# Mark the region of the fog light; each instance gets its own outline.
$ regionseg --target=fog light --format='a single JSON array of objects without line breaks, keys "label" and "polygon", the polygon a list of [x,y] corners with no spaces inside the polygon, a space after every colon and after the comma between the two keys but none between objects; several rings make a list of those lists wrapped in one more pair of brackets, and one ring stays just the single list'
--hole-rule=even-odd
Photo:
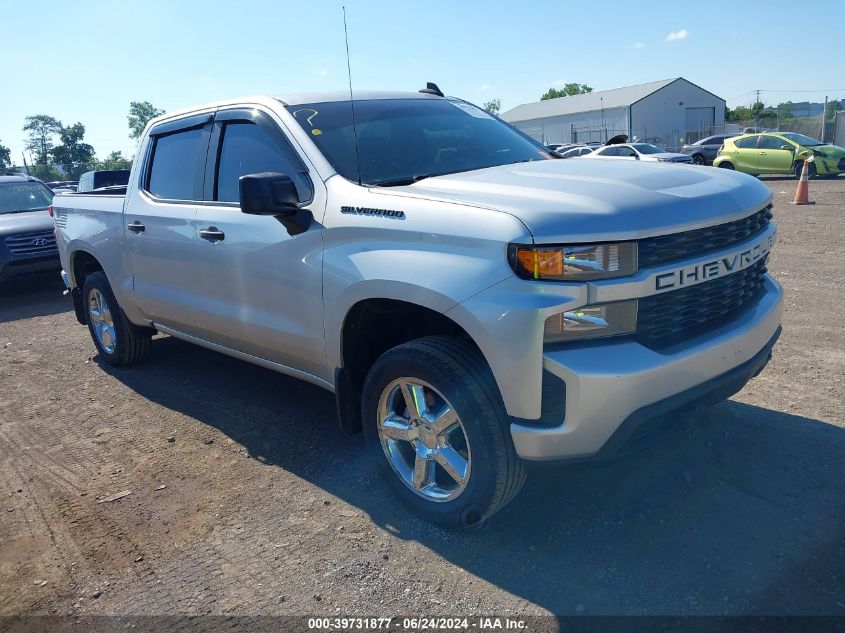
[{"label": "fog light", "polygon": [[544,342],[549,343],[615,336],[633,333],[636,329],[637,300],[626,301],[586,306],[551,316],[545,321],[544,332]]}]

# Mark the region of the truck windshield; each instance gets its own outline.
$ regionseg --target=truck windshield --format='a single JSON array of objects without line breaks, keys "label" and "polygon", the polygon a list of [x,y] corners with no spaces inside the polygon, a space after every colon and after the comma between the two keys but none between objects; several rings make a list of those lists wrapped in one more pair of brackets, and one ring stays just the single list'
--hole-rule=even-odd
[{"label": "truck windshield", "polygon": [[350,102],[346,101],[294,105],[287,108],[339,174],[357,183],[359,164],[361,182],[370,185],[390,186],[409,184],[427,177],[473,170],[489,167],[552,158],[548,153],[513,129],[474,106],[458,100],[421,98],[417,99],[389,99],[356,101],[354,105],[357,136],[357,164]]},{"label": "truck windshield", "polygon": [[46,209],[52,202],[52,192],[45,186],[38,182],[15,182],[13,183],[0,183],[0,214],[33,211]]}]

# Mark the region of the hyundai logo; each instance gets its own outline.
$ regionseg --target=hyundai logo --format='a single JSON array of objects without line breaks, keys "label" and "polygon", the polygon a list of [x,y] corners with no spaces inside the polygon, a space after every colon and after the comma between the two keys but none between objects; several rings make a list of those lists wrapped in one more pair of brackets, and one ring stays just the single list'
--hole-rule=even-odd
[{"label": "hyundai logo", "polygon": [[48,240],[45,238],[37,238],[33,240],[32,241],[32,245],[37,247],[44,246],[48,244]]}]

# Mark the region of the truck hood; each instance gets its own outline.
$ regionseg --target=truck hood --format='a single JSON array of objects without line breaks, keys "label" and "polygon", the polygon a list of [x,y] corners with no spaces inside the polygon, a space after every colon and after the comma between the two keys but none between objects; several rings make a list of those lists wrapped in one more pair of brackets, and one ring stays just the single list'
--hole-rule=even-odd
[{"label": "truck hood", "polygon": [[42,231],[53,230],[54,226],[53,220],[48,214],[46,210],[34,211],[16,213],[6,213],[0,214],[0,237],[16,234]]},{"label": "truck hood", "polygon": [[539,242],[579,242],[601,240],[633,239],[684,231],[731,221],[743,217],[769,203],[771,191],[756,178],[730,170],[656,162],[579,160],[545,160],[496,167],[428,178],[412,185],[389,188],[392,193],[474,205],[508,213],[520,219]]}]

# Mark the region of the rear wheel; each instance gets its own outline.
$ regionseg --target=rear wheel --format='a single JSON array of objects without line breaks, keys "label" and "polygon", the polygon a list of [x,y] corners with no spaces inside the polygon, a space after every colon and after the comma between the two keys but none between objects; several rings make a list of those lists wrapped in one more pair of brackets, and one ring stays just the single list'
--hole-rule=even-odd
[{"label": "rear wheel", "polygon": [[398,498],[416,514],[429,521],[447,527],[469,527],[483,522],[507,504],[521,488],[526,477],[510,437],[509,420],[491,372],[479,352],[468,343],[453,337],[428,337],[398,346],[382,355],[371,368],[364,385],[362,409],[365,437],[370,451]]},{"label": "rear wheel", "polygon": [[129,321],[117,303],[106,277],[101,270],[88,275],[83,285],[82,295],[86,312],[89,332],[100,355],[106,363],[115,366],[125,366],[140,362],[148,356],[151,346],[152,330],[136,326]]},{"label": "rear wheel", "polygon": [[735,168],[733,164],[729,162],[726,161],[719,164],[719,168],[729,169],[730,170],[735,170]]},{"label": "rear wheel", "polygon": [[703,155],[699,153],[696,153],[692,155],[692,157],[693,162],[697,165],[705,165],[706,161]]}]

